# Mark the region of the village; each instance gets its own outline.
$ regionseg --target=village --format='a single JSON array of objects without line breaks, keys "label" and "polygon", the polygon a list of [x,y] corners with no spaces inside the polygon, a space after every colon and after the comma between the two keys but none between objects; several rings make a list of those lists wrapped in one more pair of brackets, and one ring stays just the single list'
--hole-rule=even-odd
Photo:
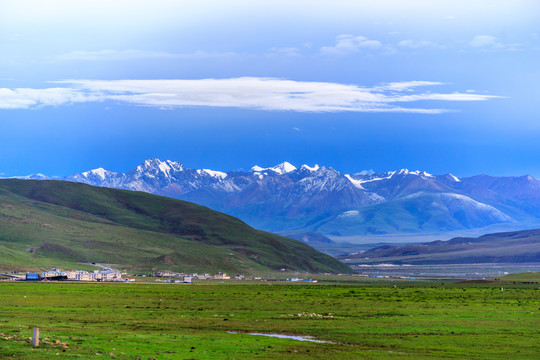
[{"label": "village", "polygon": [[[64,270],[56,268],[41,273],[35,272],[24,273],[16,271],[13,271],[0,274],[4,281],[73,281],[96,282],[134,282],[136,278],[127,278],[127,272],[104,267],[103,270],[86,271],[84,270]],[[175,272],[155,272],[148,274],[136,274],[135,277],[142,278],[157,278],[156,281],[167,283],[192,283],[193,279],[204,280],[231,280],[229,279],[242,280],[247,278],[240,273],[232,277],[223,272],[219,272],[213,275],[206,273],[199,274],[195,273],[188,274]],[[262,277],[249,277],[250,280],[262,280]]]},{"label": "village", "polygon": [[128,278],[122,278],[122,275],[127,275],[117,270],[106,268],[102,270],[87,271],[83,270],[67,270],[65,271],[61,269],[52,267],[54,268],[45,272],[37,273],[39,272],[23,273],[16,271],[7,272],[0,275],[7,278],[3,280],[18,281],[70,281],[103,282],[129,282],[134,281],[134,279]]},{"label": "village", "polygon": [[[20,272],[16,270],[0,274],[0,281],[70,281],[93,282],[119,282],[128,283],[138,281],[149,280],[154,277],[156,282],[171,283],[182,283],[191,284],[195,280],[243,280],[276,281],[278,280],[261,276],[247,276],[242,274],[238,274],[231,276],[224,272],[217,272],[216,274],[204,273],[192,273],[170,272],[166,271],[149,273],[129,274],[125,271],[121,271],[101,266],[103,270],[86,271],[84,270],[64,270],[56,268],[43,272]],[[317,280],[292,277],[280,281],[297,282],[309,282],[316,283]]]}]

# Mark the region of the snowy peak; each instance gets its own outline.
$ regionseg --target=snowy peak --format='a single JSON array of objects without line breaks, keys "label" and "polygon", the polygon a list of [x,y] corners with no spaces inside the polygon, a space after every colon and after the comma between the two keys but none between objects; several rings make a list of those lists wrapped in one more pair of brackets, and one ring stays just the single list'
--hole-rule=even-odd
[{"label": "snowy peak", "polygon": [[291,164],[287,162],[283,162],[283,163],[277,165],[273,167],[265,168],[263,168],[257,165],[253,166],[250,170],[250,172],[261,173],[267,171],[272,171],[278,174],[278,175],[282,175],[293,171],[297,169],[296,167]]},{"label": "snowy peak", "polygon": [[160,159],[154,158],[150,159],[148,159],[143,162],[140,166],[142,168],[154,168],[158,166],[162,163]]},{"label": "snowy peak", "polygon": [[420,171],[418,170],[414,171],[410,171],[407,169],[399,169],[399,170],[392,172],[389,173],[391,178],[392,177],[398,175],[404,175],[402,176],[409,175],[414,175],[419,176],[423,178],[431,178],[435,177],[431,174],[424,171]]},{"label": "snowy peak", "polygon": [[169,171],[177,172],[186,170],[185,169],[184,166],[179,162],[168,160],[167,160],[163,163],[161,163],[165,166],[169,168]]},{"label": "snowy peak", "polygon": [[287,162],[284,162],[280,164],[269,169],[281,174],[284,174],[296,170],[296,167],[291,164]]},{"label": "snowy peak", "polygon": [[82,173],[85,177],[95,176],[100,178],[103,180],[105,179],[108,171],[101,167],[96,169],[95,169]]},{"label": "snowy peak", "polygon": [[182,164],[178,162],[170,161],[171,160],[162,161],[159,159],[155,158],[146,160],[142,164],[137,167],[137,169],[144,170],[154,169],[164,173],[168,173],[172,171],[181,171],[185,169]]},{"label": "snowy peak", "polygon": [[114,178],[123,176],[125,174],[118,173],[113,171],[107,170],[101,167],[96,169],[90,170],[77,175],[70,176],[71,180],[79,178],[85,179],[92,182],[101,181],[105,182],[110,180]]},{"label": "snowy peak", "polygon": [[163,178],[169,179],[173,177],[176,173],[184,171],[184,168],[182,164],[178,162],[168,160],[164,161],[155,158],[146,160],[140,165],[135,168],[128,173],[131,176],[138,178],[142,177]]}]

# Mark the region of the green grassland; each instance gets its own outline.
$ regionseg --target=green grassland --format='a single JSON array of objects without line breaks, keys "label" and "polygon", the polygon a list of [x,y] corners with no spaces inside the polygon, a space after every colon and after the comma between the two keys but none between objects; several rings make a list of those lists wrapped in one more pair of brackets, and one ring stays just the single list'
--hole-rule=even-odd
[{"label": "green grassland", "polygon": [[507,275],[502,277],[498,279],[498,281],[503,282],[527,283],[536,283],[540,284],[540,273],[526,272],[528,273],[519,273]]},{"label": "green grassland", "polygon": [[[69,358],[170,359],[381,359],[391,358],[404,359],[442,358],[465,359],[538,359],[540,354],[540,291],[537,284],[507,284],[502,292],[497,284],[465,284],[382,281],[363,283],[359,281],[346,285],[265,283],[244,285],[222,284],[203,285],[145,284],[26,283],[0,282],[0,358],[29,359]],[[321,343],[248,335],[252,332],[306,335],[329,342]],[[27,340],[35,326],[40,327],[44,344],[34,349]]]},{"label": "green grassland", "polygon": [[131,270],[166,270],[190,272],[249,272],[285,269],[314,272],[344,273],[353,271],[330,256],[320,253],[302,242],[254,229],[236,218],[188,202],[137,192],[95,187],[82,184],[59,181],[35,181],[10,179],[0,181],[0,269],[43,269],[53,266],[64,268],[82,268],[81,264],[93,262],[104,263]]}]

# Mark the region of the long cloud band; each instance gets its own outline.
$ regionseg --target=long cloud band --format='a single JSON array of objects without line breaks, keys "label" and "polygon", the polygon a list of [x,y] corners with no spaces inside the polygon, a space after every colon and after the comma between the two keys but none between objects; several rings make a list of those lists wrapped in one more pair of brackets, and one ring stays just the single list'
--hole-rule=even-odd
[{"label": "long cloud band", "polygon": [[162,108],[201,107],[224,107],[273,111],[318,112],[380,112],[441,113],[448,110],[428,107],[408,107],[407,103],[422,101],[482,101],[500,97],[467,92],[463,93],[436,93],[417,90],[427,87],[443,85],[437,82],[417,81],[388,83],[373,87],[363,87],[355,85],[324,82],[295,81],[271,78],[243,77],[226,79],[172,80],[68,80],[52,82],[65,87],[54,87],[42,89],[24,88],[0,88],[0,109],[24,109],[48,106],[57,106],[84,102],[113,101],[135,105]]}]

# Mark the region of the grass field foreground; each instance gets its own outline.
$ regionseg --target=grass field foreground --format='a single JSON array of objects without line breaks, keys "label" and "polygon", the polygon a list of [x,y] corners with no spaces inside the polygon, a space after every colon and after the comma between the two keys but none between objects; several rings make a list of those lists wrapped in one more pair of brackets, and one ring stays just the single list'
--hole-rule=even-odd
[{"label": "grass field foreground", "polygon": [[[447,283],[415,284],[388,283],[347,285],[288,285],[279,283],[254,285],[101,284],[77,283],[17,283],[7,282],[0,285],[0,358],[29,359],[69,358],[170,359],[293,359],[312,358],[330,359],[439,358],[496,359],[537,358],[540,354],[540,292],[538,284],[505,284],[503,291],[496,284],[451,284]],[[315,339],[329,341],[321,343],[248,335],[252,332],[311,336]],[[33,327],[40,327],[43,341],[40,347],[34,349],[29,342]]]}]

